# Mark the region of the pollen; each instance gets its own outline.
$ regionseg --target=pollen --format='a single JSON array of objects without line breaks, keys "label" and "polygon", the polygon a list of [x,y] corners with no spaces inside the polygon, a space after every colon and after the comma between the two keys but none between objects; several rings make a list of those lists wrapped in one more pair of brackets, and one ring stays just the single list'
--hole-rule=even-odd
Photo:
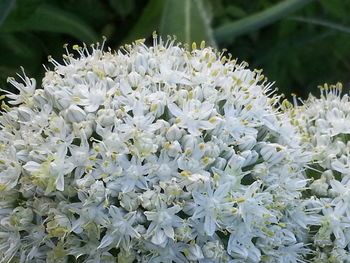
[{"label": "pollen", "polygon": [[245,202],[245,198],[241,197],[240,197],[235,200],[238,204],[239,203]]}]

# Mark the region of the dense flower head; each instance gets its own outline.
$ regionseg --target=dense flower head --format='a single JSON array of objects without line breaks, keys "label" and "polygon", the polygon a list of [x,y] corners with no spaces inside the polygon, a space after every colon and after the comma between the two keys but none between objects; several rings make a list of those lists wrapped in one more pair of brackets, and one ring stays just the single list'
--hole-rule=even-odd
[{"label": "dense flower head", "polygon": [[299,106],[291,107],[287,110],[292,119],[292,123],[297,127],[302,137],[302,146],[312,151],[312,156],[313,160],[307,172],[308,176],[313,179],[310,189],[311,193],[316,197],[319,205],[314,207],[322,217],[320,219],[320,225],[315,232],[313,239],[315,254],[314,262],[350,262],[350,255],[349,251],[350,243],[350,136],[350,101],[347,94],[342,96],[342,84],[330,85],[326,84],[320,88],[322,95],[318,98],[312,95]]},{"label": "dense flower head", "polygon": [[155,37],[153,46],[147,47],[142,40],[125,46],[116,52],[103,50],[98,46],[89,51],[86,47],[72,46],[80,56],[75,57],[67,51],[62,64],[50,58],[54,68],[47,71],[40,88],[24,74],[21,84],[10,77],[9,82],[18,89],[18,94],[7,93],[10,106],[3,104],[3,113],[0,118],[0,212],[0,262],[151,262],[201,263],[240,262],[302,262],[307,253],[308,227],[317,221],[310,209],[310,201],[303,200],[302,195],[308,182],[303,173],[310,156],[300,148],[300,140],[289,118],[279,113],[279,98],[259,70],[250,70],[244,62],[240,63],[201,43],[200,47],[185,48],[171,39],[165,42]]}]

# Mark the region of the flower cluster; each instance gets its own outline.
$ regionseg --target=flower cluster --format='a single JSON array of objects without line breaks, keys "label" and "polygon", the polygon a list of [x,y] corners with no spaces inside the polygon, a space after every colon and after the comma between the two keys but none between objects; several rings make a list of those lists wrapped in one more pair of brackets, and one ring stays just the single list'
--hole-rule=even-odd
[{"label": "flower cluster", "polygon": [[298,129],[303,138],[302,145],[306,148],[311,149],[313,159],[307,172],[309,176],[313,181],[310,187],[311,194],[317,198],[317,204],[314,209],[321,215],[320,224],[315,230],[313,236],[313,244],[315,252],[314,262],[331,262],[335,263],[350,262],[350,169],[350,101],[348,95],[341,96],[342,85],[339,83],[331,86],[325,85],[321,87],[321,94],[320,99],[310,95],[307,101],[303,102],[303,105],[289,108],[288,113],[292,118],[292,122]]},{"label": "flower cluster", "polygon": [[[10,77],[9,82],[18,90],[18,94],[7,93],[9,106],[3,102],[3,113],[0,118],[0,262],[82,262],[121,263],[144,262],[184,263],[303,262],[308,252],[308,226],[317,224],[318,218],[312,214],[313,202],[302,198],[308,182],[303,171],[310,158],[310,154],[300,147],[300,138],[289,118],[279,113],[279,98],[260,71],[248,69],[246,63],[239,63],[202,43],[199,47],[185,48],[170,39],[165,42],[154,37],[154,46],[148,47],[141,40],[115,51],[104,52],[98,45],[90,51],[85,47],[72,46],[80,56],[76,58],[67,51],[62,64],[50,58],[54,68],[47,71],[40,88],[36,87],[36,81],[24,75],[20,83]],[[346,202],[338,198],[339,206]],[[341,166],[341,159],[334,165]]]}]

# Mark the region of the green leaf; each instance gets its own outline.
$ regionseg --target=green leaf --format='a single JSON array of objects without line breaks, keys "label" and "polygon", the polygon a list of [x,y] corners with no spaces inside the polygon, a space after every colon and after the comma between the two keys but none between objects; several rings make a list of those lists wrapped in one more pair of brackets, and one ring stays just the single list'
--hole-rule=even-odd
[{"label": "green leaf", "polygon": [[7,85],[6,82],[7,77],[16,75],[16,73],[20,71],[20,66],[24,67],[27,74],[32,77],[42,77],[43,70],[41,65],[44,57],[45,57],[43,45],[41,39],[29,33],[25,32],[21,34],[5,34],[7,33],[0,34],[0,59],[1,63],[0,68],[0,87],[5,89],[12,90],[11,85]]},{"label": "green leaf", "polygon": [[226,13],[233,17],[242,17],[246,16],[246,12],[241,8],[237,6],[228,6],[226,9]]},{"label": "green leaf", "polygon": [[202,0],[165,0],[165,6],[163,11],[161,24],[160,31],[163,36],[168,35],[176,35],[177,39],[185,43],[199,42],[203,40],[207,41],[211,45],[215,46],[215,42],[210,24],[211,23],[210,14],[208,10],[209,3]]},{"label": "green leaf", "polygon": [[329,21],[328,21],[324,19],[314,18],[310,18],[294,16],[288,19],[292,20],[316,25],[317,25],[325,27],[331,29],[350,34],[350,27]]},{"label": "green leaf", "polygon": [[88,24],[95,29],[100,29],[105,23],[111,19],[111,11],[109,7],[105,5],[104,1],[98,0],[72,0],[70,1],[62,1],[61,5],[55,4],[55,6],[61,6],[60,8],[68,12],[73,14],[78,17],[82,20],[84,20],[85,24]]},{"label": "green leaf", "polygon": [[286,15],[299,9],[307,4],[312,2],[314,0],[285,0],[261,12],[252,15],[234,22],[226,24],[215,29],[215,37],[217,41],[221,43],[231,41],[235,37],[258,29],[272,23],[285,17]]},{"label": "green leaf", "polygon": [[49,5],[40,5],[30,17],[21,21],[12,20],[8,20],[0,27],[0,31],[7,32],[18,32],[31,30],[35,31],[45,31],[68,34],[82,41],[90,43],[98,41],[97,35],[90,27],[77,17],[73,14]]},{"label": "green leaf", "polygon": [[135,7],[135,3],[134,0],[109,0],[109,3],[114,10],[123,18],[124,18],[128,15],[133,11]]},{"label": "green leaf", "polygon": [[320,0],[320,3],[327,13],[331,14],[332,16],[342,20],[348,18],[348,11],[350,6],[348,1],[338,0]]},{"label": "green leaf", "polygon": [[165,1],[163,0],[150,0],[144,9],[141,16],[140,17],[130,31],[125,39],[123,39],[123,43],[128,43],[135,40],[136,39],[145,38],[151,35],[153,31],[154,31],[158,29],[157,27],[161,19],[162,12],[164,5]]},{"label": "green leaf", "polygon": [[33,14],[38,7],[42,4],[44,0],[16,0],[16,3],[13,9],[7,19],[13,21],[18,21],[18,22],[28,18],[29,17]]},{"label": "green leaf", "polygon": [[0,2],[0,27],[5,20],[9,14],[12,8],[15,6],[16,0],[3,0],[1,4]]}]

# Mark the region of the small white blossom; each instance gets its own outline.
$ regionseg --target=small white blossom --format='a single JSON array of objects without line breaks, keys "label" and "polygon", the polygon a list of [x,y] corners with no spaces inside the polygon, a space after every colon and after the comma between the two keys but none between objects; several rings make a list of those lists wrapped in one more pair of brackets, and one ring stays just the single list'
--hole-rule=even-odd
[{"label": "small white blossom", "polygon": [[181,226],[182,220],[179,216],[176,215],[182,208],[176,205],[172,207],[168,207],[163,203],[161,202],[156,205],[155,211],[147,211],[144,213],[147,218],[151,223],[147,231],[146,236],[151,237],[151,242],[154,244],[159,245],[163,247],[167,245],[167,238],[174,239],[174,227],[178,227]]},{"label": "small white blossom", "polygon": [[110,225],[107,229],[107,233],[106,234],[101,241],[100,245],[99,245],[98,249],[101,249],[111,245],[112,244],[115,246],[123,248],[123,250],[128,251],[131,246],[131,240],[134,238],[140,238],[141,236],[136,230],[133,226],[135,219],[135,212],[131,212],[125,215],[122,210],[114,206],[110,206],[109,213],[111,217],[110,221]]}]

